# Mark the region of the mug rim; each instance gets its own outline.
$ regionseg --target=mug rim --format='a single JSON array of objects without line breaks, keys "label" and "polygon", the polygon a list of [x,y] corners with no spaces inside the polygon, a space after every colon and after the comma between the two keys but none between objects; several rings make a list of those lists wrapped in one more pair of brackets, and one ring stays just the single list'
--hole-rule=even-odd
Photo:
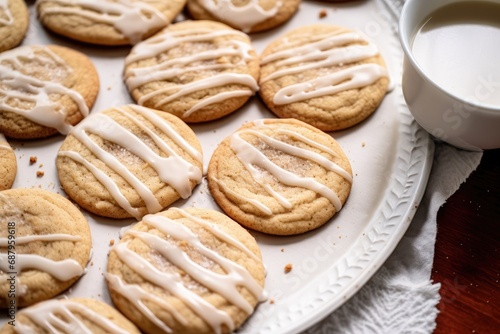
[{"label": "mug rim", "polygon": [[[445,6],[453,3],[470,2],[474,2],[474,0],[454,0],[432,1],[435,7],[425,16],[419,19],[417,25],[408,28],[408,19],[409,15],[412,15],[412,7],[416,3],[424,6],[429,5],[429,1],[415,0],[406,0],[404,4],[399,18],[398,27],[398,32],[401,45],[406,59],[410,61],[412,66],[417,72],[421,76],[434,87],[442,93],[459,102],[471,107],[471,112],[477,112],[481,111],[487,113],[496,113],[500,112],[500,106],[483,103],[479,101],[472,101],[452,93],[440,86],[430,77],[429,77],[416,60],[410,46],[411,40],[418,30],[425,22],[426,17],[431,13]],[[480,2],[492,2],[500,5],[500,0],[480,0]]]}]

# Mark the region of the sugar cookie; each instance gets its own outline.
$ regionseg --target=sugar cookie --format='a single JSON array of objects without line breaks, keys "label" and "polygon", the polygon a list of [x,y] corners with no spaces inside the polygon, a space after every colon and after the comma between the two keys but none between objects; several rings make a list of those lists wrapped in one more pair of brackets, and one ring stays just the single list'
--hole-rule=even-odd
[{"label": "sugar cookie", "polygon": [[278,116],[284,118],[296,118],[325,131],[333,131],[348,128],[362,121],[375,111],[383,99],[388,89],[388,74],[381,56],[376,46],[360,33],[336,26],[319,24],[297,28],[268,45],[261,55],[260,95],[267,106]]},{"label": "sugar cookie", "polygon": [[26,5],[23,0],[0,0],[0,52],[2,52],[13,48],[20,44],[26,34],[29,24],[29,13]]},{"label": "sugar cookie", "polygon": [[3,334],[26,333],[99,333],[122,334],[141,334],[136,326],[115,309],[103,302],[88,298],[73,298],[69,299],[54,299],[38,303],[30,307],[17,312],[15,322],[15,327],[7,323],[0,331]]},{"label": "sugar cookie", "polygon": [[258,90],[257,82],[259,71],[258,58],[247,35],[218,22],[202,21],[185,21],[172,25],[153,37],[135,46],[130,55],[126,58],[125,81],[133,98],[141,105],[171,113],[190,123],[208,121],[220,118],[238,109]]},{"label": "sugar cookie", "polygon": [[18,307],[24,307],[54,297],[71,286],[83,275],[90,256],[92,244],[89,225],[82,213],[68,200],[60,195],[45,190],[35,189],[19,189],[5,190],[0,193],[0,223],[2,227],[0,231],[0,270],[7,274],[8,279],[0,280],[0,308],[7,308],[13,299]]},{"label": "sugar cookie", "polygon": [[64,47],[52,45],[46,46],[37,46],[29,45],[0,53],[0,131],[8,137],[23,139],[43,138],[58,133],[67,134],[75,124],[87,116],[97,96],[99,89],[99,79],[96,69],[88,57],[77,51]]},{"label": "sugar cookie", "polygon": [[265,299],[263,288],[265,276],[265,272],[259,248],[254,238],[244,229],[224,214],[213,210],[193,208],[185,209],[171,208],[166,211],[152,215],[145,216],[143,220],[127,231],[119,242],[110,251],[106,276],[111,297],[116,307],[146,333],[226,333],[233,332],[253,313],[258,302]]},{"label": "sugar cookie", "polygon": [[289,20],[297,11],[301,1],[299,0],[187,0],[187,7],[192,17],[199,19],[219,21],[247,33],[259,32],[271,29],[280,25]]},{"label": "sugar cookie", "polygon": [[98,215],[114,218],[123,218],[134,217],[139,220],[144,214],[157,212],[181,198],[189,198],[193,189],[202,180],[202,155],[201,146],[194,132],[180,119],[170,114],[134,105],[130,105],[108,109],[90,116],[82,122],[67,136],[58,153],[56,165],[60,182],[66,193],[83,208]]},{"label": "sugar cookie", "polygon": [[170,0],[166,1],[150,0],[122,0],[118,1],[108,0],[93,1],[89,0],[37,0],[37,9],[39,18],[42,24],[50,30],[64,36],[83,42],[105,45],[121,45],[134,44],[154,34],[169,24],[184,7],[186,0]]},{"label": "sugar cookie", "polygon": [[254,230],[277,235],[291,235],[309,231],[322,225],[341,209],[351,190],[352,174],[349,160],[335,140],[329,135],[303,122],[293,119],[267,119],[248,123],[221,142],[214,152],[209,164],[207,177],[210,191],[218,204],[228,215],[241,224]]}]

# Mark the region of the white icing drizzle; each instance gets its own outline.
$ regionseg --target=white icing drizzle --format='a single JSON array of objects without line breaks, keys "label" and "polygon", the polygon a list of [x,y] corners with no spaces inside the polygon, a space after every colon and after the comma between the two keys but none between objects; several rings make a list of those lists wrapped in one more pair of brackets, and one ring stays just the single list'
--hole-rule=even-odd
[{"label": "white icing drizzle", "polygon": [[[335,66],[340,67],[333,72],[324,71],[325,73],[315,79],[284,87],[275,94],[273,101],[276,105],[282,105],[337,93],[346,90],[365,87],[384,77],[388,77],[388,71],[383,67],[374,63],[359,64],[345,67],[344,65],[354,63],[374,56],[379,53],[375,45],[360,33],[348,32],[334,32],[330,34],[313,37],[313,41],[307,44],[298,46],[294,44],[289,48],[272,53],[262,59],[261,65],[265,65],[275,61],[275,67],[284,67],[261,79],[261,84],[284,76],[296,74],[309,70],[322,69]],[[361,42],[366,44],[350,44]]]},{"label": "white icing drizzle", "polygon": [[[228,39],[224,45],[219,45],[216,50],[208,50],[175,58],[164,60],[158,64],[145,67],[130,68],[125,71],[125,81],[130,91],[148,83],[155,81],[170,80],[176,77],[180,77],[189,72],[201,72],[216,73],[186,84],[172,84],[168,87],[154,91],[141,97],[138,102],[142,105],[155,96],[171,92],[171,94],[157,102],[154,107],[157,108],[174,100],[197,91],[232,84],[246,85],[246,89],[242,89],[223,92],[203,99],[184,112],[183,117],[187,117],[197,111],[211,104],[218,103],[236,97],[253,95],[259,88],[255,79],[251,75],[227,72],[239,65],[244,65],[248,60],[256,58],[251,55],[252,47],[249,43]],[[208,43],[217,37],[228,36],[244,36],[241,32],[230,30],[219,30],[197,29],[188,32],[184,31],[178,31],[164,32],[139,44],[133,48],[131,54],[125,59],[126,65],[145,59],[156,57],[160,54],[178,46],[182,43]],[[217,59],[221,57],[234,57],[238,57],[238,63],[217,63]]]},{"label": "white icing drizzle", "polygon": [[[249,314],[253,311],[253,307],[239,294],[236,288],[239,285],[245,286],[256,298],[262,299],[262,288],[245,268],[230,260],[222,256],[215,251],[208,248],[199,240],[198,236],[185,226],[173,220],[163,216],[155,215],[149,215],[144,217],[144,222],[154,227],[163,233],[175,239],[185,241],[202,255],[217,263],[225,270],[227,274],[219,274],[203,267],[193,261],[179,248],[170,246],[170,243],[152,234],[146,233],[135,234],[142,240],[147,241],[148,245],[160,253],[172,263],[186,272],[197,281],[214,292],[215,291],[223,296],[228,300]],[[175,210],[185,217],[199,224],[224,241],[232,245],[236,245],[241,250],[246,250],[247,254],[251,253],[244,245],[210,223],[202,219],[197,218],[180,209]],[[130,230],[131,234],[137,231]],[[253,254],[252,258],[256,258]]]},{"label": "white icing drizzle", "polygon": [[[308,150],[297,147],[266,135],[258,131],[261,128],[270,127],[261,122],[255,122],[257,129],[248,129],[237,132],[230,137],[230,146],[242,163],[252,176],[255,182],[260,185],[283,206],[287,208],[291,207],[292,203],[272,188],[262,177],[262,172],[254,166],[258,166],[268,172],[279,181],[284,184],[290,186],[302,187],[316,192],[330,201],[338,212],[343,207],[337,195],[334,191],[313,178],[307,177],[301,177],[287,170],[280,167],[273,162],[256,147],[252,145],[239,135],[247,133],[257,137],[271,147],[287,154],[308,160],[313,161],[324,168],[341,176],[349,182],[352,182],[352,176],[342,168],[322,155]],[[280,134],[285,134],[312,146],[336,156],[338,155],[322,145],[312,143],[311,140],[298,133],[290,133],[294,131],[272,128]],[[255,203],[255,199],[247,198],[239,194],[243,198],[266,214],[270,214],[270,209],[261,202],[259,206]],[[218,179],[217,182],[227,190],[228,187]]]},{"label": "white icing drizzle", "polygon": [[165,309],[179,322],[186,327],[189,323],[187,320],[181,313],[177,311],[167,302],[151,293],[149,293],[136,284],[127,284],[117,275],[107,273],[106,278],[111,289],[115,291],[124,297],[152,322],[166,333],[173,333],[172,329],[159,319],[154,314],[143,302],[145,300],[153,301]]},{"label": "white icing drizzle", "polygon": [[[134,111],[140,114],[148,120],[158,128],[169,136],[180,147],[185,151],[194,159],[200,163],[204,161],[201,153],[192,146],[185,140],[184,140],[180,134],[175,131],[159,116],[153,112],[146,108],[138,106],[132,106]],[[145,126],[136,119],[132,118],[129,114],[124,113],[123,109],[117,108],[122,114],[126,114],[136,125],[140,126],[142,130],[146,131],[154,140],[157,145],[161,146],[162,149],[170,154],[175,155],[175,151],[171,150],[163,141],[159,140],[159,137],[156,135],[153,136],[153,132],[145,127]]]},{"label": "white icing drizzle", "polygon": [[119,257],[124,263],[150,282],[164,289],[180,298],[204,320],[213,328],[215,333],[221,333],[220,328],[224,325],[228,327],[231,331],[235,328],[233,321],[229,315],[217,309],[198,295],[192,292],[184,286],[180,276],[176,274],[162,272],[156,268],[138,254],[127,248],[127,243],[119,243],[113,247]]},{"label": "white icing drizzle", "polygon": [[[277,65],[291,65],[308,60],[327,60],[327,58],[333,56],[335,60],[343,56],[339,53],[344,47],[341,46],[351,43],[362,42],[372,44],[362,34],[355,32],[336,31],[326,34],[301,36],[297,38],[299,40],[306,37],[311,40],[309,43],[301,45],[300,43],[287,40],[287,43],[283,45],[284,49],[269,54],[262,59],[260,63],[264,65],[274,61],[280,61]],[[349,60],[349,54],[344,55],[344,61]],[[359,44],[354,45],[347,45],[347,47],[352,46],[364,46]],[[343,49],[349,51],[350,49]]]},{"label": "white icing drizzle", "polygon": [[[313,161],[325,168],[338,174],[350,182],[352,182],[352,176],[342,168],[320,154],[314,152],[309,150],[301,149],[295,146],[273,138],[262,133],[251,129],[249,129],[239,133],[250,133],[258,137],[270,146],[287,154]],[[312,142],[309,140],[303,141],[305,137],[296,132],[293,137],[307,143]],[[277,129],[276,133],[289,133],[292,131],[284,131],[280,129]],[[313,145],[317,148],[321,148],[321,145]],[[335,153],[334,156],[339,157]],[[326,151],[331,153],[331,150]]]},{"label": "white icing drizzle", "polygon": [[[66,281],[75,277],[80,276],[84,273],[84,269],[78,262],[73,259],[67,259],[59,261],[55,261],[39,255],[33,254],[21,254],[17,253],[14,265],[15,269],[13,271],[12,269],[7,260],[9,255],[5,254],[0,254],[0,270],[6,272],[15,271],[20,272],[26,269],[35,269],[49,274],[59,280]],[[46,235],[38,235],[16,236],[16,244],[25,244],[36,241],[80,241],[82,237],[66,234],[48,234]],[[9,239],[3,236],[0,240],[0,247],[7,247]]]},{"label": "white icing drizzle", "polygon": [[[45,258],[45,257],[33,254],[20,254],[16,254],[15,269],[16,272],[20,272],[26,269],[33,269],[48,273],[55,278],[61,281],[67,281],[73,278],[83,275],[84,269],[78,262],[73,259],[68,259],[57,261]],[[7,272],[12,271],[8,265],[8,255],[2,253],[0,256],[1,261],[0,266],[0,270]]]},{"label": "white icing drizzle", "polygon": [[[20,236],[16,236],[16,245],[25,244],[30,243],[36,241],[77,241],[81,240],[81,237],[67,234],[50,234],[46,235],[36,235]],[[8,247],[8,238],[0,238],[0,247]]]},{"label": "white icing drizzle", "polygon": [[209,104],[220,102],[232,98],[242,96],[252,96],[258,87],[254,78],[248,74],[226,73],[219,74],[183,85],[180,89],[176,86],[169,87],[152,92],[141,97],[138,102],[139,104],[144,105],[145,102],[153,97],[174,90],[178,91],[158,101],[154,106],[156,108],[181,97],[200,90],[231,84],[240,84],[248,86],[253,90],[237,90],[220,93],[210,98],[203,99],[184,113],[182,117],[186,117],[203,107]]},{"label": "white icing drizzle", "polygon": [[246,32],[250,31],[252,27],[262,22],[275,16],[282,5],[282,1],[276,1],[273,7],[265,11],[260,5],[258,0],[249,0],[249,2],[243,6],[235,6],[231,0],[200,0],[200,5],[211,14],[215,17],[230,24],[232,26],[240,29]]},{"label": "white icing drizzle", "polygon": [[[169,156],[164,158],[150,148],[139,138],[127,129],[116,122],[110,117],[104,114],[96,114],[80,123],[71,133],[88,148],[91,152],[125,180],[133,187],[144,202],[149,213],[154,213],[159,211],[163,208],[152,191],[112,154],[107,152],[91,139],[90,134],[98,135],[103,139],[125,148],[130,152],[149,164],[158,174],[161,181],[171,186],[183,199],[188,197],[192,194],[191,183],[192,179],[200,184],[202,177],[202,170],[179,156],[161,137],[141,123],[137,116],[122,109],[116,108],[120,113],[124,114],[144,131],[157,145],[160,150]],[[121,192],[118,186],[112,178],[92,164],[78,153],[69,151],[60,151],[58,156],[66,156],[84,165],[105,186],[112,196],[123,209],[139,220],[141,215],[138,209],[134,208]],[[184,139],[164,120],[158,116],[152,111],[142,107],[130,105],[129,108],[141,115],[153,124],[158,129],[169,136],[171,140],[184,150],[199,162],[202,162],[202,155]]]},{"label": "white icing drizzle", "polygon": [[[130,55],[127,56],[125,60],[125,64],[129,64],[140,60],[150,58],[167,51],[181,43],[194,42],[205,42],[221,36],[234,36],[246,37],[246,35],[238,31],[232,30],[214,30],[203,28],[193,28],[195,29],[165,31],[142,42],[132,48]],[[188,61],[182,61],[186,58],[177,59],[174,64],[183,64]]]},{"label": "white icing drizzle", "polygon": [[[141,1],[119,0],[115,1],[103,0],[99,1],[91,0],[38,0],[37,3],[41,19],[49,14],[77,15],[98,22],[111,25],[133,44],[138,43],[146,33],[153,30],[157,31],[169,23],[164,14],[146,1]],[[45,2],[56,3],[60,6],[45,7],[45,8],[39,6]]]},{"label": "white icing drizzle", "polygon": [[9,5],[9,0],[0,0],[0,12],[3,12],[4,16],[6,16],[6,18],[2,17],[0,17],[0,25],[9,26],[10,26],[14,23],[14,19],[8,5]]},{"label": "white icing drizzle", "polygon": [[120,191],[118,185],[114,182],[112,178],[98,168],[93,165],[77,152],[65,151],[60,151],[57,156],[64,156],[70,158],[79,163],[83,165],[95,176],[98,181],[102,183],[112,196],[117,202],[119,206],[123,208],[129,214],[139,220],[142,216],[139,210],[132,207],[130,203],[124,195]]},{"label": "white icing drizzle", "polygon": [[[19,59],[28,59],[39,62],[41,64],[62,67],[61,71],[65,71],[67,76],[73,70],[60,58],[47,47],[26,46],[14,49],[0,54],[0,81],[3,85],[0,89],[0,110],[11,112],[21,115],[34,122],[49,127],[54,128],[62,134],[67,134],[72,129],[72,125],[66,122],[67,111],[55,102],[51,100],[50,95],[55,94],[66,95],[70,97],[77,106],[83,117],[88,115],[89,109],[80,93],[57,82],[43,81],[34,77],[24,74],[22,70],[25,66]],[[30,109],[23,109],[11,106],[8,101],[17,100],[30,102],[35,105]],[[12,66],[6,66],[7,62]]]},{"label": "white icing drizzle", "polygon": [[[84,316],[86,320],[98,325],[103,330],[107,333],[120,334],[126,334],[129,332],[120,327],[107,318],[95,311],[79,303],[68,300],[61,299],[59,300],[50,300],[42,302],[28,308],[23,309],[20,313],[31,320],[32,323],[41,328],[48,333],[85,334],[92,334],[92,331],[75,314],[75,312]],[[13,328],[16,333],[21,333],[25,334],[32,333],[38,333],[32,326],[25,324],[19,320]]]},{"label": "white icing drizzle", "polygon": [[234,191],[228,187],[225,183],[217,178],[213,177],[212,176],[212,180],[216,182],[225,192],[237,198],[242,201],[245,201],[251,204],[256,207],[260,210],[265,214],[267,215],[271,215],[273,214],[272,210],[261,202],[256,199],[241,195],[235,191]]},{"label": "white icing drizzle", "polygon": [[195,216],[190,214],[185,210],[173,207],[170,210],[178,213],[194,222],[195,222],[202,226],[220,239],[229,244],[237,248],[251,258],[257,262],[260,262],[260,259],[242,243],[228,234],[224,232],[215,224],[211,222],[201,218]]},{"label": "white icing drizzle", "polygon": [[[272,130],[280,134],[285,134],[292,138],[298,139],[299,140],[303,142],[312,147],[314,147],[329,154],[330,154],[335,157],[339,157],[339,155],[334,151],[328,147],[312,140],[296,132],[285,129],[281,129],[280,128]],[[352,182],[352,178],[350,174],[343,174],[343,176]],[[258,126],[265,126],[263,122],[261,125],[258,125],[257,121],[252,122]]]},{"label": "white icing drizzle", "polygon": [[351,89],[364,87],[373,83],[379,79],[387,75],[386,69],[377,64],[363,64],[355,66],[349,67],[345,69],[322,77],[297,84],[288,86],[281,89],[274,95],[273,103],[282,105],[328,95],[334,94]]},{"label": "white icing drizzle", "polygon": [[[160,254],[168,261],[182,270],[203,286],[219,294],[232,303],[249,314],[253,312],[253,308],[237,290],[237,286],[243,286],[261,301],[267,298],[262,288],[245,268],[206,247],[190,229],[175,220],[159,215],[146,215],[143,219],[144,223],[150,225],[171,238],[185,242],[192,248],[197,250],[201,255],[218,264],[227,273],[223,274],[214,272],[195,262],[183,251],[172,243],[153,234],[131,229],[124,234],[132,235],[142,240],[154,251]],[[148,261],[129,249],[126,243],[122,242],[113,247],[121,260],[150,282],[161,287],[182,300],[217,333],[221,333],[223,325],[227,326],[230,331],[234,330],[234,324],[230,316],[207,302],[197,294],[185,287],[180,276],[176,273],[163,272],[151,265]],[[259,258],[240,242],[221,230],[211,222],[192,215],[181,209],[171,208],[186,218],[202,226],[223,241],[241,250],[251,258],[258,262]],[[130,285],[127,289],[124,283],[113,278],[112,284],[117,287],[117,291],[130,300],[153,299],[153,295],[143,290],[134,289]],[[144,304],[136,302],[139,308],[146,316],[151,317],[150,311],[145,309]],[[174,312],[174,317],[178,316]]]},{"label": "white icing drizzle", "polygon": [[304,61],[313,62],[303,66],[285,68],[274,72],[263,79],[262,82],[265,82],[286,75],[301,73],[306,70],[333,66],[341,64],[348,61],[350,62],[359,61],[368,57],[378,54],[377,48],[372,43],[367,45],[352,45],[341,48],[337,48],[326,51],[323,53],[329,53],[328,57],[324,59],[324,54],[320,53],[320,54],[311,53],[303,56],[293,56],[285,60],[276,62],[276,66],[285,66],[296,63],[297,58],[304,58],[299,62],[306,62]]}]

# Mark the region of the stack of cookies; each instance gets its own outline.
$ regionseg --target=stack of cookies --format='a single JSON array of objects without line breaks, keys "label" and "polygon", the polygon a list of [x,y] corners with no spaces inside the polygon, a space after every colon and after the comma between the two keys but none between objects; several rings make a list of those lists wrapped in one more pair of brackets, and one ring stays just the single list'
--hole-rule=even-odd
[{"label": "stack of cookies", "polygon": [[[24,40],[30,21],[25,1],[5,0],[0,3],[0,273],[16,272],[15,279],[0,281],[0,308],[19,307],[15,328],[7,323],[1,333],[27,332],[186,333],[228,333],[237,330],[254,313],[259,302],[265,301],[265,264],[255,235],[261,233],[279,238],[306,233],[329,223],[347,202],[354,178],[349,158],[335,138],[335,132],[363,123],[376,111],[388,89],[388,75],[376,45],[360,32],[329,24],[308,25],[275,34],[260,56],[253,45],[253,35],[281,30],[299,9],[300,0],[199,0],[145,1],[37,0],[32,9],[46,33],[63,38],[64,45],[33,45]],[[101,284],[106,284],[112,304],[89,298],[58,299],[85,274],[91,261],[93,232],[88,216],[97,221],[135,221],[107,254],[92,254],[99,257],[108,256],[106,273]],[[55,174],[65,196],[46,190],[16,187],[16,155],[9,143],[33,142],[52,137],[61,142],[53,161]],[[106,91],[101,89],[100,75],[90,55],[77,50],[84,45],[106,52],[104,47],[130,48],[123,60],[123,87],[135,103],[111,103],[98,111],[93,108],[98,98],[106,100]],[[229,114],[241,113],[249,103],[258,103],[274,116],[231,125],[234,130],[211,152],[204,152],[195,127],[230,121]],[[182,201],[192,196],[205,179],[217,210],[198,207],[182,207]],[[8,256],[15,239],[16,260]],[[17,294],[9,294],[13,286]]]}]

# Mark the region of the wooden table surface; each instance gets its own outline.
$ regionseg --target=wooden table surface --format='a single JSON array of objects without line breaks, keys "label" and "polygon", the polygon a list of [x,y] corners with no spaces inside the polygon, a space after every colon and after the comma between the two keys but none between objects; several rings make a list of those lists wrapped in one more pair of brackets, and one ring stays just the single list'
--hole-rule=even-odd
[{"label": "wooden table surface", "polygon": [[441,283],[439,313],[437,320],[437,327],[434,334],[467,333],[500,333],[500,150],[485,151],[480,165],[439,210],[437,218],[437,235],[432,280]]}]

